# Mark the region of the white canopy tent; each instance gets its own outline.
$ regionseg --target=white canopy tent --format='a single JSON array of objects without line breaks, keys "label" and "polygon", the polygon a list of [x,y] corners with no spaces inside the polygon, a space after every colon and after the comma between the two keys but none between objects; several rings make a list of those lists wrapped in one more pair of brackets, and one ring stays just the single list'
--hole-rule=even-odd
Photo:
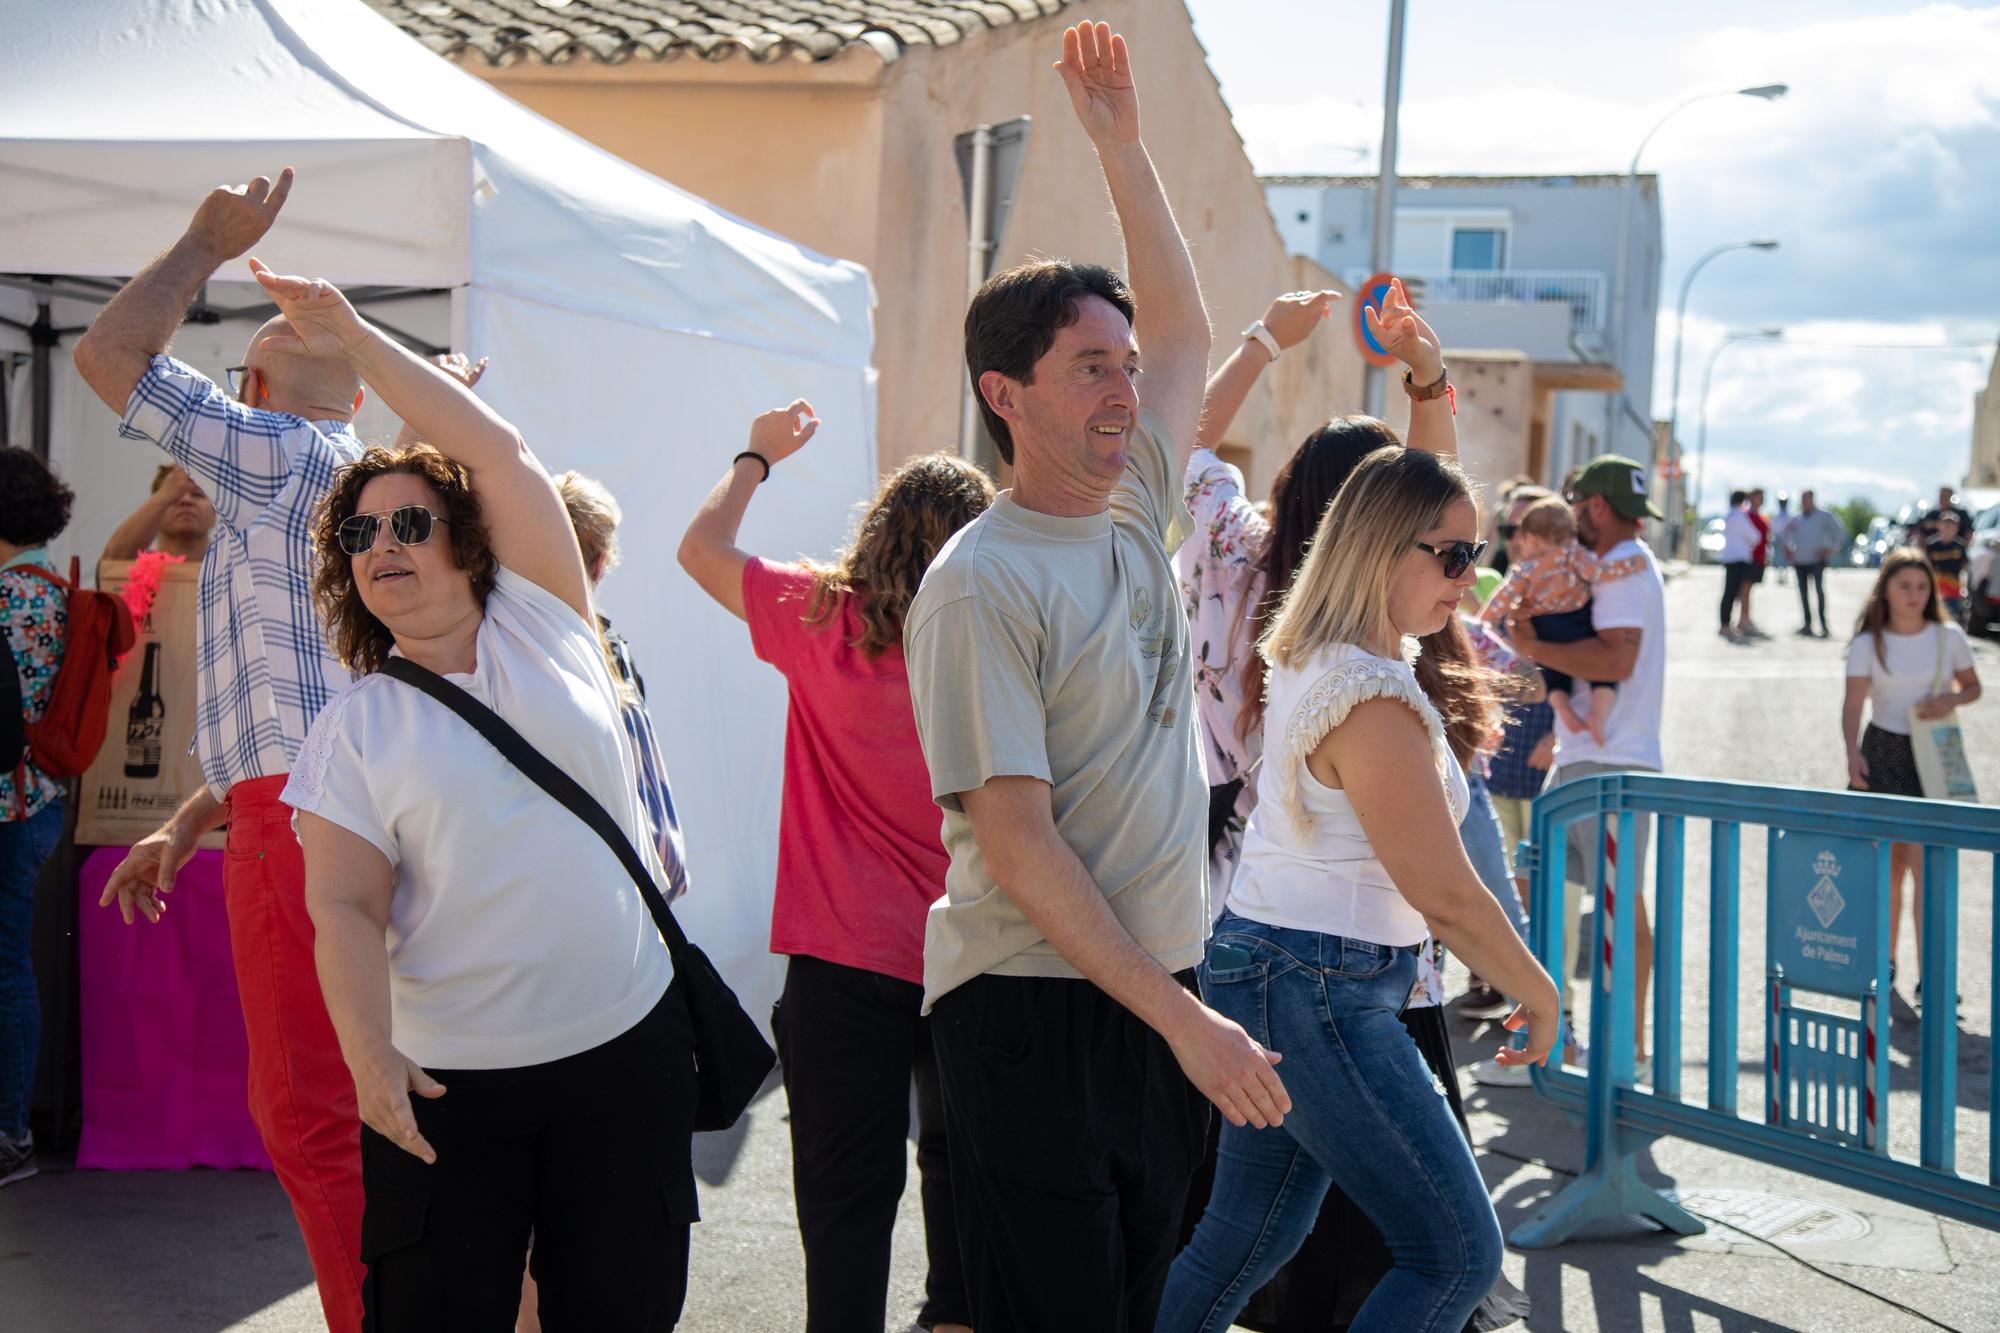
[{"label": "white canopy tent", "polygon": [[[831,550],[875,478],[871,294],[865,269],[817,255],[728,215],[555,127],[414,43],[357,0],[10,0],[0,71],[0,354],[29,352],[38,313],[54,331],[86,325],[96,302],[177,237],[207,189],[293,165],[299,178],[278,224],[256,252],[267,264],[375,292],[365,310],[409,340],[492,357],[478,392],[515,423],[551,469],[574,467],[605,481],[624,505],[623,566],[606,581],[602,606],[633,643],[674,782],[695,881],[682,918],[761,1019],[775,996],[778,968],[766,955],[785,709],[782,681],[752,662],[746,633],[677,571],[672,554],[687,518],[739,447],[752,414],[802,395],[825,422],[814,442],[761,492],[744,534],[750,548],[781,553]],[[116,437],[116,421],[76,378],[63,345],[41,337],[48,412],[36,420],[33,365],[22,362],[5,393],[12,442],[42,441],[80,496],[63,548],[91,559],[115,522],[143,495],[159,453]],[[204,299],[223,319],[184,326],[174,351],[214,376],[236,361],[263,310],[240,262],[222,272]],[[364,412],[363,438],[393,434],[393,419]]]}]

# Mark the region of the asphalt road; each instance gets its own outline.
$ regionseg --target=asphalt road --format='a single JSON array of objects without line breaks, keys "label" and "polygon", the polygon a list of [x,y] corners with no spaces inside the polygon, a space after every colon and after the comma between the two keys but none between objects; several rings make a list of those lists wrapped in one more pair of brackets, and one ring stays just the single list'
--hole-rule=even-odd
[{"label": "asphalt road", "polygon": [[[1650,1179],[1688,1191],[1762,1191],[1854,1214],[1868,1235],[1782,1256],[1739,1231],[1683,1240],[1612,1225],[1560,1250],[1508,1253],[1507,1270],[1537,1302],[1531,1329],[1789,1330],[2000,1329],[2000,1237],[1673,1140],[1661,1140],[1643,1159]],[[55,1171],[0,1193],[0,1329],[8,1333],[83,1330],[302,1330],[321,1327],[301,1247],[282,1196],[270,1178],[249,1173],[112,1174]],[[1665,754],[1669,773],[1830,789],[1845,783],[1839,733],[1843,641],[1869,583],[1866,573],[1841,571],[1830,578],[1836,640],[1798,640],[1795,594],[1767,585],[1758,595],[1758,617],[1777,637],[1741,647],[1714,636],[1715,570],[1697,570],[1671,584]],[[704,1221],[695,1230],[690,1299],[681,1327],[702,1333],[801,1329],[804,1272],[792,1212],[783,1092],[760,1099],[738,1131],[697,1142]],[[1464,1080],[1484,1169],[1506,1227],[1523,1220],[1581,1164],[1581,1134],[1531,1091],[1480,1088]],[[1962,1169],[1982,1171],[1986,1160],[1993,944],[1992,864],[1962,869],[1957,1148]],[[1746,837],[1738,1081],[1741,1106],[1755,1108],[1763,1095],[1761,841]],[[1706,1086],[1706,836],[1688,837],[1684,1038],[1686,1096],[1698,1100]],[[1915,1019],[1907,1001],[1916,958],[1906,934],[1887,1115],[1894,1154],[1916,1156]],[[921,1298],[923,1246],[914,1188],[907,1190],[895,1237],[891,1329],[910,1328]],[[1988,801],[2000,796],[2000,700],[1990,700],[1963,714],[1976,776]],[[1456,1024],[1461,1067],[1491,1052],[1495,1028]],[[1978,645],[1983,679],[2000,684],[2000,648]],[[1926,1313],[1928,1323],[1884,1303],[1884,1298]],[[1711,1211],[1727,1204],[1717,1195],[1699,1203]]]}]

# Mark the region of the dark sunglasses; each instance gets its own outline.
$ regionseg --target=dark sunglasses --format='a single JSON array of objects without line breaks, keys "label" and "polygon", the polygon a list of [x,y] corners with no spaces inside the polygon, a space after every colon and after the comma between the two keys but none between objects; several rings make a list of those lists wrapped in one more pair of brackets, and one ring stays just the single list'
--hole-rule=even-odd
[{"label": "dark sunglasses", "polygon": [[1450,579],[1460,578],[1467,568],[1474,564],[1487,548],[1488,543],[1484,541],[1474,542],[1460,540],[1440,548],[1418,540],[1412,543],[1416,548],[1439,558],[1442,562],[1444,575]]},{"label": "dark sunglasses", "polygon": [[449,521],[435,515],[424,505],[406,505],[385,513],[355,514],[342,521],[337,530],[338,541],[343,551],[351,556],[358,556],[372,549],[378,537],[382,519],[386,516],[393,537],[397,543],[406,546],[420,545],[431,539],[434,524]]},{"label": "dark sunglasses", "polygon": [[1498,534],[1503,541],[1511,540],[1519,528],[1518,524],[1501,522],[1497,526]]}]

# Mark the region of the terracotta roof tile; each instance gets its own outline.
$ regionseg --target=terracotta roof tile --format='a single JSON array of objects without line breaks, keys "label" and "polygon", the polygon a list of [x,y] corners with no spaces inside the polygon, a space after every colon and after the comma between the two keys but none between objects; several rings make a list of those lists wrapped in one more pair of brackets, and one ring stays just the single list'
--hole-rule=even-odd
[{"label": "terracotta roof tile", "polygon": [[709,60],[743,58],[762,63],[828,60],[850,45],[867,44],[890,58],[912,45],[948,46],[976,33],[1056,14],[1073,0],[365,0],[369,4],[435,53],[458,60],[475,54],[494,66],[524,61],[556,64],[583,60],[615,65],[630,60],[664,60],[687,56]]}]

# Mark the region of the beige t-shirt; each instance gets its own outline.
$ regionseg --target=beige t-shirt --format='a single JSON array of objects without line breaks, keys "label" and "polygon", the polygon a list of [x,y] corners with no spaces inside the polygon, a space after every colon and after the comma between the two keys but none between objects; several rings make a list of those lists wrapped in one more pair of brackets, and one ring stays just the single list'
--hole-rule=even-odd
[{"label": "beige t-shirt", "polygon": [[1200,753],[1186,619],[1170,554],[1193,527],[1180,495],[1178,452],[1156,416],[1142,411],[1124,476],[1103,514],[1067,519],[1023,509],[1006,494],[940,550],[906,616],[906,650],[915,715],[950,858],[946,895],[929,910],[925,940],[925,1012],[944,994],[977,975],[1080,977],[993,881],[957,796],[997,776],[1028,775],[1050,783],[1056,829],[1093,877],[1124,927],[1162,966],[1178,971],[1199,961],[1206,934],[1206,788]]}]

